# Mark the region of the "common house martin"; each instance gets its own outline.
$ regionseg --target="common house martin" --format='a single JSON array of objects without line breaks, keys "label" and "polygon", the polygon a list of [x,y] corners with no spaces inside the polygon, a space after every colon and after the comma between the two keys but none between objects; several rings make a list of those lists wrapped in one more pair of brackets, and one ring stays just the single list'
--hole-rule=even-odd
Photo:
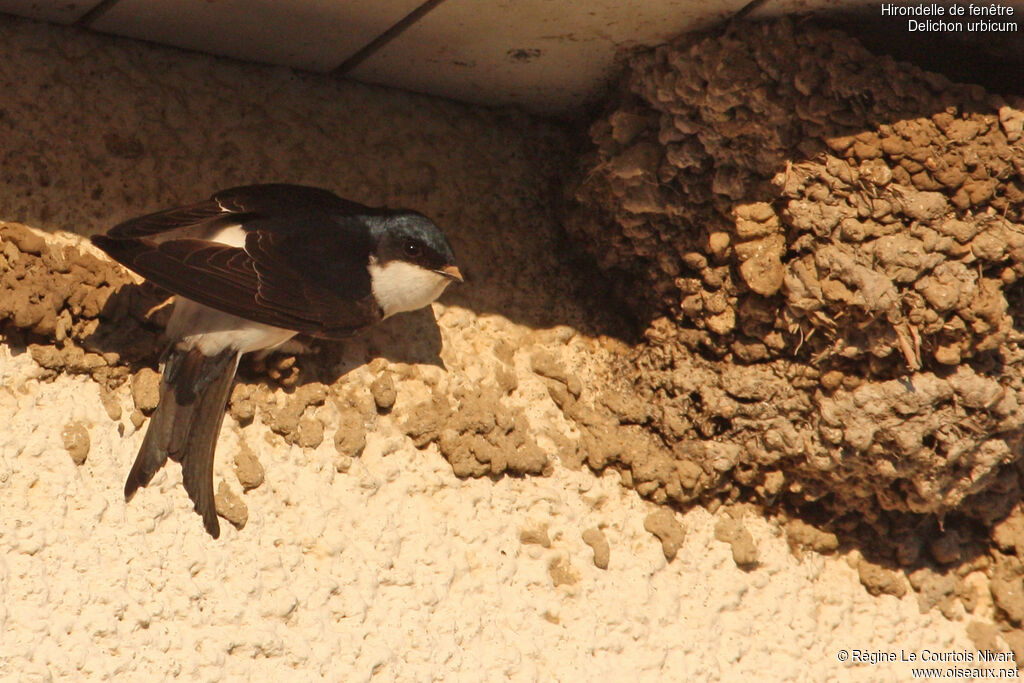
[{"label": "common house martin", "polygon": [[463,280],[446,237],[432,221],[416,211],[368,207],[319,188],[285,184],[262,184],[226,189],[203,202],[150,214],[121,223],[91,241],[121,264],[176,296],[166,331],[171,342],[164,355],[158,403],[124,489],[126,501],[149,482],[169,458],[182,464],[184,486],[207,530],[216,539],[220,534],[214,503],[213,466],[215,448],[235,373],[242,354],[273,349],[299,333],[326,339],[346,337],[395,314],[429,306],[451,282]]}]

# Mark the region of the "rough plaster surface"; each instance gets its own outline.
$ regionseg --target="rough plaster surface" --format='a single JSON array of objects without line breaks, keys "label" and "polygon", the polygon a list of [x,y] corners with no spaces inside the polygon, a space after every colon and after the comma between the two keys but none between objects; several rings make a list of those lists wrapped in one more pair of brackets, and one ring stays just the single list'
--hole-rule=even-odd
[{"label": "rough plaster surface", "polygon": [[[840,648],[972,649],[962,623],[950,622],[934,611],[922,615],[913,597],[872,599],[844,558],[792,554],[776,524],[754,517],[743,520],[759,549],[759,565],[748,573],[736,567],[729,544],[715,540],[716,518],[700,507],[677,517],[687,532],[675,559],[668,563],[658,540],[643,528],[652,506],[621,486],[616,476],[557,468],[548,478],[459,479],[435,449],[420,452],[396,433],[370,433],[365,451],[344,474],[336,472],[330,443],[311,450],[266,442],[257,424],[243,431],[266,469],[267,483],[246,494],[250,520],[241,532],[225,525],[221,541],[212,541],[197,522],[180,482],[180,468],[170,466],[126,508],[121,498],[122,478],[142,434],[128,430],[123,438],[100,404],[98,385],[85,377],[66,377],[40,384],[31,358],[0,350],[0,420],[19,427],[0,433],[0,629],[0,677],[23,680],[185,677],[203,680],[281,680],[281,676],[324,676],[329,680],[592,680],[598,677],[646,680],[734,680],[749,676],[780,680],[907,680],[908,665],[846,667],[835,659]],[[66,420],[87,423],[92,443],[86,464],[75,466],[59,436]],[[581,533],[600,524],[611,548],[608,570],[597,569]],[[230,417],[220,444],[219,475],[240,437]],[[545,527],[550,547],[522,541],[522,532]],[[132,404],[126,387],[118,396],[125,409]]]},{"label": "rough plaster surface", "polygon": [[[970,650],[966,624],[921,611],[913,595],[870,597],[856,550],[835,557],[792,552],[776,523],[750,514],[666,513],[621,487],[618,475],[566,468],[580,462],[564,412],[594,417],[571,397],[591,402],[614,342],[597,334],[606,329],[572,293],[579,287],[554,255],[558,240],[551,204],[567,146],[564,132],[528,118],[354,86],[6,19],[0,22],[0,133],[4,141],[0,178],[0,217],[52,233],[45,243],[83,246],[61,230],[92,234],[132,214],[206,196],[216,188],[268,179],[321,184],[363,202],[411,206],[435,217],[449,233],[471,281],[431,310],[321,352],[319,361],[276,360],[244,377],[222,434],[214,476],[247,511],[244,527],[226,527],[219,542],[205,536],[180,485],[180,469],[171,464],[126,507],[121,488],[144,429],[149,371],[115,352],[98,362],[112,371],[72,367],[59,359],[91,338],[11,330],[0,349],[0,558],[0,678],[18,680],[139,678],[393,680],[579,680],[584,679],[727,680],[753,675],[778,680],[905,680],[905,665],[847,667],[836,660],[839,649]],[[466,417],[490,405],[529,451],[543,456],[542,475],[458,478],[502,471],[487,448],[500,424],[482,432]],[[427,439],[409,425],[439,393],[455,414]],[[386,371],[396,375],[393,413],[373,409]],[[994,607],[982,598],[973,615],[987,621]],[[602,537],[607,545],[606,571],[594,565]],[[29,256],[7,244],[4,259]],[[35,357],[57,359],[52,367],[39,367]]]}]

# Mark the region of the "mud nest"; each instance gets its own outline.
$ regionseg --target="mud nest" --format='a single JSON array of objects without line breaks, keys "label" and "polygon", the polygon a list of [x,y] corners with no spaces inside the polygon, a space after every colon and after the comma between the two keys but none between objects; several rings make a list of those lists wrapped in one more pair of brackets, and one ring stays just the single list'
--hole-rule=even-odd
[{"label": "mud nest", "polygon": [[632,309],[647,322],[646,342],[621,370],[622,379],[651,406],[649,427],[670,450],[678,468],[697,462],[709,481],[727,470],[732,480],[772,498],[782,492],[876,518],[879,509],[942,514],[996,484],[1017,486],[998,473],[1019,458],[1024,401],[1019,316],[1024,258],[1024,112],[1016,102],[871,53],[843,34],[785,20],[682,40],[633,57],[622,96],[589,130],[594,146],[573,189],[568,228],[578,243],[586,245]]}]

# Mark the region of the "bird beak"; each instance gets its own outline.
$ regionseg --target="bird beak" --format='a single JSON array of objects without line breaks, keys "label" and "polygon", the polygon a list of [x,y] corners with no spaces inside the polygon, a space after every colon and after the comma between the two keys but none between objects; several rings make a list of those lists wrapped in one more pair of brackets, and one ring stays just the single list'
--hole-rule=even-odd
[{"label": "bird beak", "polygon": [[447,265],[434,272],[436,272],[452,280],[461,283],[465,281],[458,267],[454,265]]}]

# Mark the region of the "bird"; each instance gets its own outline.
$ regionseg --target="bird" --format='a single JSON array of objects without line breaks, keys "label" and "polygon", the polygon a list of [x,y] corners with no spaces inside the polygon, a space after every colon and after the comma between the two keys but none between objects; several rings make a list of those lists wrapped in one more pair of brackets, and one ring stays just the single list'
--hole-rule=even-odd
[{"label": "bird", "polygon": [[158,402],[124,488],[126,504],[171,459],[181,463],[184,486],[207,532],[216,540],[220,533],[213,494],[213,465],[217,440],[240,357],[248,352],[269,352],[299,333],[325,339],[345,338],[393,315],[426,307],[439,297],[449,284],[464,281],[451,247],[440,228],[423,214],[407,209],[371,208],[320,188],[289,184],[257,184],[223,190],[204,201],[133,218],[91,238],[92,243],[119,263],[176,296],[165,331],[169,341],[163,356]]}]

